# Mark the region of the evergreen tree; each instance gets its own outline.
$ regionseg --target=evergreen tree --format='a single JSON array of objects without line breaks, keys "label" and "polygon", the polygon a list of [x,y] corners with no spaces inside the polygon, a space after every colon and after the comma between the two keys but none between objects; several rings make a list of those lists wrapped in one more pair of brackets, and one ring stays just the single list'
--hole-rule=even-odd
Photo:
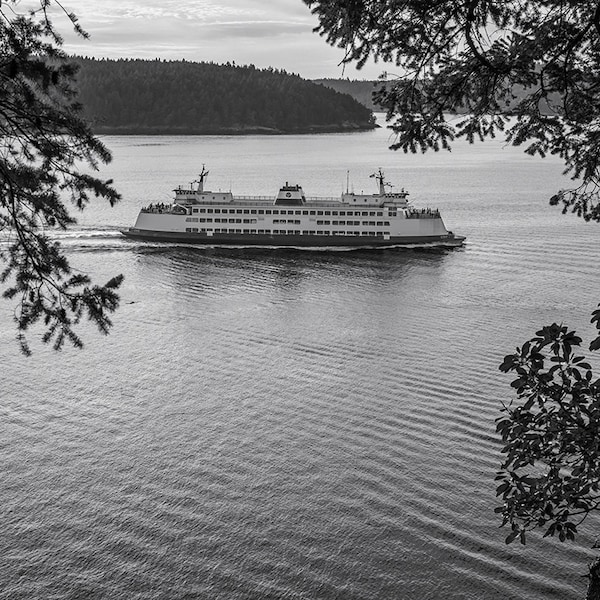
[{"label": "evergreen tree", "polygon": [[[540,156],[557,155],[564,160],[566,172],[579,181],[577,187],[558,191],[549,201],[590,220],[599,221],[600,143],[600,3],[596,0],[566,1],[552,0],[303,0],[320,20],[318,31],[329,43],[346,49],[345,61],[362,66],[369,58],[386,61],[398,75],[377,92],[375,100],[384,109],[397,137],[391,148],[409,152],[448,149],[456,136],[473,141],[503,135],[513,145],[524,145],[527,153]],[[446,119],[447,113],[462,113],[465,117],[454,127]]]},{"label": "evergreen tree", "polygon": [[[79,209],[83,209],[92,197],[104,197],[112,204],[120,198],[109,182],[79,171],[81,161],[93,168],[110,160],[110,153],[93,135],[89,127],[81,117],[81,108],[76,100],[73,84],[76,68],[67,61],[61,46],[61,39],[51,23],[49,13],[54,6],[52,0],[40,0],[38,9],[28,14],[18,14],[18,1],[8,0],[0,4],[0,209],[0,257],[5,263],[0,279],[5,288],[3,294],[6,299],[16,301],[15,319],[21,350],[27,354],[31,353],[24,333],[36,322],[44,326],[43,342],[52,342],[55,349],[60,349],[66,339],[79,348],[83,344],[74,328],[85,315],[105,334],[112,325],[109,316],[118,306],[119,298],[115,291],[123,277],[117,276],[103,286],[92,285],[88,276],[73,272],[58,243],[52,242],[43,231],[45,227],[66,227],[75,222],[65,203],[69,201]],[[74,15],[68,14],[76,31],[85,36]]]}]

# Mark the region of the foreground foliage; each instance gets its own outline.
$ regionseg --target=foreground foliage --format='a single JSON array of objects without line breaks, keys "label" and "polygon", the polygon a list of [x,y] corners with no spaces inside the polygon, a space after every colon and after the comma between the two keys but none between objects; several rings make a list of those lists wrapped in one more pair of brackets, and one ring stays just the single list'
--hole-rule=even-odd
[{"label": "foreground foliage", "polygon": [[[562,206],[564,212],[570,210],[587,220],[600,221],[598,200],[600,132],[600,3],[596,0],[569,2],[559,0],[375,0],[303,0],[321,20],[317,29],[331,44],[345,48],[345,61],[362,65],[370,58],[385,61],[398,72],[397,78],[379,91],[375,100],[385,109],[396,139],[391,148],[410,152],[449,149],[456,136],[473,141],[503,135],[511,144],[524,145],[527,153],[540,156],[557,155],[564,161],[566,173],[579,182],[575,188],[558,191],[550,200],[551,204]],[[446,118],[448,112],[465,113],[454,126]]]},{"label": "foreground foliage", "polygon": [[[578,527],[590,513],[600,507],[600,379],[594,377],[591,364],[577,351],[583,340],[565,326],[554,324],[543,328],[530,340],[504,359],[500,370],[517,375],[511,384],[518,398],[503,409],[503,415],[497,420],[497,429],[504,443],[503,452],[506,456],[497,478],[498,483],[497,494],[504,503],[496,510],[503,516],[503,525],[509,524],[511,528],[507,543],[519,538],[524,544],[527,530],[544,527],[546,536],[558,536],[560,540],[574,539]],[[593,313],[592,321],[600,331],[600,308]],[[590,344],[590,350],[600,349],[600,336]]]},{"label": "foreground foliage", "polygon": [[[113,205],[120,197],[108,181],[103,181],[81,170],[86,165],[88,171],[110,160],[110,152],[94,136],[81,115],[81,106],[77,103],[74,90],[75,67],[67,61],[61,47],[61,39],[50,22],[49,11],[53,6],[52,0],[41,0],[38,10],[26,15],[17,14],[18,3],[13,1],[0,3],[0,256],[5,265],[0,274],[0,282],[5,285],[4,298],[17,301],[14,315],[21,349],[26,354],[31,353],[25,334],[36,322],[44,326],[43,342],[52,342],[55,349],[61,349],[66,339],[79,348],[83,343],[73,328],[86,316],[105,334],[111,326],[109,315],[118,307],[119,299],[116,291],[123,277],[117,276],[103,286],[93,285],[87,275],[74,273],[58,243],[51,240],[45,231],[53,227],[65,228],[74,222],[65,203],[69,201],[80,210],[94,197],[104,197]],[[76,30],[85,36],[73,14],[69,16]]]}]

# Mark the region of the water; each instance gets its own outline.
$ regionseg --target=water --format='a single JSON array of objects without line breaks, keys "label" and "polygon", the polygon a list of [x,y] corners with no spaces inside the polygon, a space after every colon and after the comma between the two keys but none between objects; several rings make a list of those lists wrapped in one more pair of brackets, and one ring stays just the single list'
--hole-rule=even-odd
[{"label": "water", "polygon": [[[472,147],[458,143],[452,154],[407,156],[387,151],[388,133],[384,129],[360,134],[271,137],[106,137],[115,159],[101,174],[114,178],[124,200],[113,210],[98,203],[81,215],[78,227],[59,235],[74,265],[102,281],[123,272],[122,304],[108,338],[84,326],[85,350],[54,353],[32,338],[33,358],[22,358],[14,341],[10,302],[0,303],[2,378],[0,598],[222,599],[295,599],[583,598],[586,566],[597,531],[591,522],[574,544],[532,536],[526,547],[503,544],[507,531],[498,528],[493,478],[501,459],[494,424],[502,401],[510,400],[509,378],[496,371],[502,357],[544,324],[563,320],[590,338],[589,315],[598,302],[597,271],[600,228],[547,207],[547,198],[565,183],[559,162],[535,160],[497,142]],[[345,187],[347,168],[356,191],[372,189],[368,175],[381,165],[391,181],[410,190],[415,206],[439,206],[450,230],[469,238],[464,249],[449,251],[400,250],[335,252],[197,248],[140,243],[122,239],[117,230],[132,224],[141,205],[169,200],[170,189],[193,180],[203,161],[211,171],[207,185],[244,194],[273,194],[284,181],[301,183],[307,195],[337,195]]]}]

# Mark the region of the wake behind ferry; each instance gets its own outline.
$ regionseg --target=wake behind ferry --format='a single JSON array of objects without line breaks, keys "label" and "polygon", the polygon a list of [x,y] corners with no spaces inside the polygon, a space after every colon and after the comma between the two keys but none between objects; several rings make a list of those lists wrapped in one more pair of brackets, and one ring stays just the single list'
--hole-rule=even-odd
[{"label": "wake behind ferry", "polygon": [[430,246],[453,247],[462,245],[465,239],[447,230],[437,209],[418,209],[410,206],[406,190],[391,192],[381,169],[371,176],[378,182],[378,194],[357,194],[348,190],[338,198],[306,197],[300,185],[286,183],[275,197],[259,196],[235,196],[230,192],[215,192],[204,189],[209,172],[203,167],[198,180],[192,183],[189,189],[177,187],[173,204],[153,204],[141,209],[134,226],[121,232],[127,237],[145,240],[210,245],[289,247],[351,247],[374,248],[401,246]]}]

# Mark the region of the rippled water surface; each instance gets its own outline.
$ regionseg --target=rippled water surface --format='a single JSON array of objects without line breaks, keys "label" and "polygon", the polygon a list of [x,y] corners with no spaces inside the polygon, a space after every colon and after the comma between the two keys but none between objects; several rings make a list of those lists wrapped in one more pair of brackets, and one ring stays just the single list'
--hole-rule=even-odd
[{"label": "rippled water surface", "polygon": [[[560,163],[532,159],[497,142],[471,147],[458,143],[452,154],[407,156],[387,151],[388,133],[382,129],[362,134],[272,137],[106,137],[115,159],[102,175],[114,178],[124,200],[113,209],[97,204],[81,215],[78,227],[56,235],[68,250],[72,264],[101,280],[123,272],[122,304],[108,338],[84,329],[85,350],[54,353],[31,338],[35,356],[27,360],[18,353],[7,300],[0,305],[1,378],[0,598],[279,599],[574,599],[584,597],[586,568],[595,531],[586,529],[574,545],[532,536],[526,547],[506,546],[494,509],[494,476],[501,459],[493,425],[502,401],[510,400],[509,379],[496,370],[503,356],[545,324],[561,320],[590,336],[589,314],[598,302],[599,225],[586,224],[547,206],[547,197],[565,184]],[[302,184],[307,195],[338,195],[346,185],[346,170],[356,190],[372,190],[370,174],[381,165],[391,181],[410,190],[415,206],[439,206],[449,228],[469,238],[464,249],[449,251],[400,250],[332,252],[201,248],[131,242],[117,231],[132,224],[141,205],[169,200],[172,188],[192,181],[204,162],[210,170],[209,187],[245,194],[273,194],[284,181]]]}]

